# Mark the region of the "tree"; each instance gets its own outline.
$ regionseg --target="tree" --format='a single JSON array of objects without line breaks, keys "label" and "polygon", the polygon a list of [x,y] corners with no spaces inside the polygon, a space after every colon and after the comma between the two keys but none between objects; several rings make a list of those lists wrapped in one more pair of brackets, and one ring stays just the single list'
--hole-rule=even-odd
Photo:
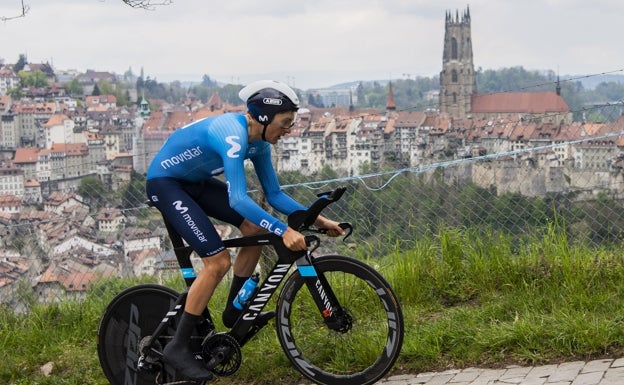
[{"label": "tree", "polygon": [[14,99],[17,100],[24,96],[22,91],[20,87],[14,87],[16,88],[11,88],[7,90],[6,94],[10,96]]},{"label": "tree", "polygon": [[148,10],[152,10],[157,6],[163,6],[172,4],[173,0],[121,0],[126,4],[134,8],[140,8]]},{"label": "tree", "polygon": [[[138,8],[148,10],[152,10],[159,6],[164,6],[172,4],[174,0],[122,0],[122,2],[129,6],[133,8]],[[0,21],[7,21],[19,18],[26,17],[27,13],[30,11],[30,7],[28,5],[24,4],[24,0],[20,0],[21,8],[15,15],[11,16],[0,16]]]},{"label": "tree", "polygon": [[202,78],[202,80],[201,85],[205,87],[212,87],[217,86],[217,84],[214,80],[213,82],[210,77],[206,74],[204,74]]},{"label": "tree", "polygon": [[143,93],[144,91],[145,85],[145,81],[143,75],[143,70],[141,70],[141,74],[137,79],[136,84],[136,88],[137,92],[139,95]]},{"label": "tree", "polygon": [[87,176],[82,178],[78,187],[77,193],[86,200],[91,203],[93,203],[97,206],[101,205],[103,200],[102,198],[105,193],[105,189],[103,184],[100,179],[94,176]]},{"label": "tree", "polygon": [[42,71],[38,70],[33,71],[29,72],[22,70],[18,72],[22,89],[23,88],[30,87],[40,88],[48,86],[48,80],[46,76]]},{"label": "tree", "polygon": [[327,165],[324,165],[322,169],[317,172],[317,179],[320,180],[330,180],[334,179],[338,177],[338,174],[326,164]]},{"label": "tree", "polygon": [[18,73],[23,70],[23,69],[27,63],[27,60],[26,55],[22,54],[20,54],[17,62],[13,67],[13,71],[16,73]]},{"label": "tree", "polygon": [[231,84],[227,84],[221,88],[218,92],[223,101],[235,105],[240,104],[241,100],[238,95],[239,92],[243,86]]},{"label": "tree", "polygon": [[136,208],[142,206],[146,200],[145,191],[145,177],[141,174],[138,173],[133,170],[131,176],[131,180],[129,184],[124,188],[122,195],[122,200],[121,204],[122,208],[127,209]]},{"label": "tree", "polygon": [[358,106],[362,107],[366,105],[366,95],[364,87],[361,81],[359,83],[356,90],[357,100],[357,102]]},{"label": "tree", "polygon": [[601,98],[606,101],[618,101],[622,99],[622,95],[624,95],[624,84],[613,82],[602,82],[595,87],[595,93]]},{"label": "tree", "polygon": [[74,78],[69,82],[65,85],[66,88],[69,93],[73,96],[78,95],[82,95],[83,93],[83,88],[78,79]]},{"label": "tree", "polygon": [[[113,87],[109,81],[105,79],[102,79],[98,84],[99,95],[114,95],[115,93]],[[94,91],[95,93],[95,88]]]},{"label": "tree", "polygon": [[21,9],[19,13],[14,16],[0,16],[0,21],[6,21],[18,18],[25,17],[27,13],[28,13],[30,9],[29,6],[24,4],[24,0],[21,0]]}]

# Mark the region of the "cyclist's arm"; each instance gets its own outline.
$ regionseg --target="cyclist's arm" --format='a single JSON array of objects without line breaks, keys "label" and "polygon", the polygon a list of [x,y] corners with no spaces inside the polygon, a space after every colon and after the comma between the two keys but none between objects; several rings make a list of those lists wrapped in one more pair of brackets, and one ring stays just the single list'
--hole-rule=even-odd
[{"label": "cyclist's arm", "polygon": [[[245,174],[245,152],[247,148],[246,143],[238,143],[242,146],[239,152],[232,152],[231,147],[223,146],[224,150],[221,156],[223,160],[223,169],[228,186],[229,202],[231,207],[248,220],[257,225],[278,235],[283,235],[288,226],[283,222],[268,213],[264,210],[252,199],[247,194],[247,182]],[[241,139],[230,136],[227,140],[230,146],[232,142]]]},{"label": "cyclist's arm", "polygon": [[[266,196],[268,203],[279,211],[287,215],[297,210],[306,210],[307,208],[303,206],[282,191],[279,186],[277,176],[270,160],[270,147],[267,152],[251,159]],[[345,235],[344,230],[340,227],[338,222],[330,220],[320,215],[315,222],[316,227],[327,229],[327,235],[334,236]]]},{"label": "cyclist's arm", "polygon": [[288,215],[297,210],[306,210],[307,208],[297,202],[292,198],[281,190],[276,173],[271,162],[270,147],[267,145],[264,150],[255,156],[251,158],[255,171],[262,186],[264,194],[269,204],[281,213]]},{"label": "cyclist's arm", "polygon": [[338,222],[331,220],[319,215],[317,219],[314,223],[316,227],[328,230],[327,231],[327,235],[334,237],[340,236],[345,234],[344,230],[340,227]]}]

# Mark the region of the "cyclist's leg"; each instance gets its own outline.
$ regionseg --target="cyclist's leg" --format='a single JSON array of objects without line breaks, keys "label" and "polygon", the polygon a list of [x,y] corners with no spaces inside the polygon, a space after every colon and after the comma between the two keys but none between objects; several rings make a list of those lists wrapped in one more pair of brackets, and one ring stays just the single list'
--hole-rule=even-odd
[{"label": "cyclist's leg", "polygon": [[[225,309],[222,315],[222,320],[225,326],[229,328],[236,322],[242,311],[235,308],[233,304],[235,298],[247,279],[252,275],[258,263],[262,250],[262,246],[255,246],[240,248],[234,263],[232,281]],[[241,233],[245,236],[249,236],[266,232],[267,231],[246,220],[244,220],[240,227]],[[267,323],[270,319],[274,317],[274,312],[262,313],[258,316],[257,323],[263,325]]]},{"label": "cyclist's leg", "polygon": [[[253,273],[257,264],[262,251],[262,246],[252,246],[240,248],[233,266],[233,272],[235,276],[246,277],[250,277]],[[267,231],[245,219],[241,224],[239,228],[243,236],[250,236],[265,233]]]},{"label": "cyclist's leg", "polygon": [[[236,226],[241,232],[243,236],[249,236],[264,233],[267,231],[254,224],[246,219],[231,207],[229,203],[229,196],[227,190],[227,185],[222,181],[213,178],[185,188],[191,196],[195,199],[203,210],[208,216]],[[243,261],[234,264],[234,274],[239,274],[249,276],[253,273],[263,246],[253,247],[242,247],[237,256],[243,256]]]},{"label": "cyclist's leg", "polygon": [[[267,231],[247,220],[235,211],[229,204],[229,198],[226,184],[219,180],[215,179],[210,179],[189,187],[187,190],[192,196],[196,198],[199,204],[202,208],[209,216],[231,224],[239,228],[243,236],[249,236],[265,232]],[[231,327],[242,312],[238,310],[231,304],[246,280],[251,276],[258,262],[262,250],[261,246],[241,247],[234,262],[232,281],[228,298],[222,317],[223,322],[226,327]]]},{"label": "cyclist's leg", "polygon": [[[194,197],[207,215],[238,227],[243,236],[248,236],[265,233],[265,230],[249,221],[229,206],[229,198],[226,184],[219,180],[215,179],[209,179],[186,189],[190,195]],[[236,276],[247,278],[253,273],[259,259],[263,246],[241,247],[234,263],[233,273]]]},{"label": "cyclist's leg", "polygon": [[173,340],[165,346],[163,353],[165,359],[171,364],[180,370],[188,377],[197,380],[206,380],[212,378],[211,372],[207,370],[203,364],[195,359],[190,344],[190,336],[196,324],[201,320],[201,316],[217,285],[228,270],[230,266],[229,252],[225,249],[218,233],[202,208],[191,194],[187,193],[187,185],[170,178],[159,178],[147,180],[147,190],[149,198],[173,227],[202,258],[204,267],[191,286],[188,293],[184,311],[177,328]]}]

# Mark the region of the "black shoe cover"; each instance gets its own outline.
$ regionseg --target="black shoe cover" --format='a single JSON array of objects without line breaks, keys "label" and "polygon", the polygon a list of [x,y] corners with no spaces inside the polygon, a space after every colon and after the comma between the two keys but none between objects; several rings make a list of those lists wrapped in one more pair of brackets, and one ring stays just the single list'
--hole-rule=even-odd
[{"label": "black shoe cover", "polygon": [[191,380],[198,381],[206,381],[210,380],[215,376],[204,366],[203,361],[197,360],[188,346],[179,346],[174,342],[173,342],[166,345],[163,351],[163,357],[166,363],[171,365],[181,372],[181,374]]}]

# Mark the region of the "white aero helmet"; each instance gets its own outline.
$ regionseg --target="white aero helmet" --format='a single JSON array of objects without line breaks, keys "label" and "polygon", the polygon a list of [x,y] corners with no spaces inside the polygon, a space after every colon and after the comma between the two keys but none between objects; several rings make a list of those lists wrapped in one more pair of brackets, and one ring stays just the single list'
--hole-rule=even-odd
[{"label": "white aero helmet", "polygon": [[252,117],[264,126],[262,137],[264,141],[266,129],[271,122],[276,114],[284,112],[297,111],[299,108],[299,100],[294,90],[284,83],[272,80],[260,80],[249,84],[239,91],[239,97],[245,102]]}]

